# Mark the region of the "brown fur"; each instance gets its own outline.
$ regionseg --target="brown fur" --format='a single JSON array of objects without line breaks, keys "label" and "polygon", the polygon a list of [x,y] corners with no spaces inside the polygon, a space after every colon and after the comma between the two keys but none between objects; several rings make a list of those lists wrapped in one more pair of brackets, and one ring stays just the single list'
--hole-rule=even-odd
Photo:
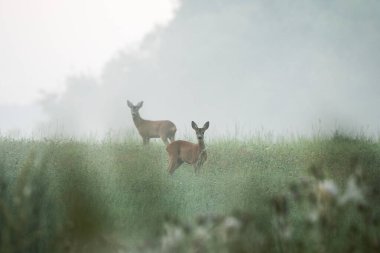
[{"label": "brown fur", "polygon": [[203,134],[208,127],[208,121],[203,128],[194,128],[198,136],[198,131],[202,131],[201,135],[202,137],[201,139],[198,138],[198,143],[196,144],[187,141],[179,140],[173,142],[168,145],[166,149],[168,153],[169,157],[169,165],[168,170],[170,174],[173,174],[176,169],[185,162],[192,165],[197,173],[199,169],[207,159],[207,154],[203,138]]},{"label": "brown fur", "polygon": [[168,139],[172,142],[175,140],[176,126],[170,121],[166,120],[158,121],[154,121],[146,120],[139,118],[141,119],[135,120],[134,118],[134,122],[137,129],[140,135],[143,139],[143,143],[146,144],[148,143],[150,138],[161,138],[163,142],[167,145],[169,144]]},{"label": "brown fur", "polygon": [[142,107],[143,101],[139,102],[135,107],[130,101],[126,101],[131,110],[134,123],[139,133],[143,140],[143,144],[148,144],[150,138],[161,138],[163,142],[167,145],[169,144],[168,139],[172,142],[175,140],[176,126],[171,121],[167,120],[154,121],[142,119],[138,111]]}]

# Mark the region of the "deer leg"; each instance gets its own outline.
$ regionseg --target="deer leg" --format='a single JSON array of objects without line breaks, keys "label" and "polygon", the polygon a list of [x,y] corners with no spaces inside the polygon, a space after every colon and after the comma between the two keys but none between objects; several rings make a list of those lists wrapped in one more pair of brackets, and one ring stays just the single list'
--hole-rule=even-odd
[{"label": "deer leg", "polygon": [[175,172],[174,171],[184,162],[182,160],[176,159],[178,158],[173,156],[171,157],[170,158],[169,166],[168,170],[171,175]]},{"label": "deer leg", "polygon": [[170,173],[173,174],[175,170],[183,164],[183,161],[179,160],[177,160],[177,162],[175,166],[174,165],[174,169],[173,167]]},{"label": "deer leg", "polygon": [[169,144],[169,143],[166,136],[161,136],[162,141],[164,142],[166,146]]},{"label": "deer leg", "polygon": [[149,138],[145,137],[143,137],[143,143],[144,145],[149,144]]},{"label": "deer leg", "polygon": [[201,166],[200,165],[196,163],[196,164],[193,165],[196,175],[197,174],[199,173],[199,170]]},{"label": "deer leg", "polygon": [[168,170],[171,175],[172,168],[176,165],[177,158],[173,156],[169,156],[169,161]]}]

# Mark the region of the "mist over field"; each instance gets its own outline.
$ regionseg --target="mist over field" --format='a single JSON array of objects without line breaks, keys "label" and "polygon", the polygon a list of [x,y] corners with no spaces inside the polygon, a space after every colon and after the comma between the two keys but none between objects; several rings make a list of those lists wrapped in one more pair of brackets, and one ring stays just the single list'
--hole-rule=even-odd
[{"label": "mist over field", "polygon": [[78,135],[94,132],[101,135],[111,129],[123,129],[134,126],[126,102],[127,98],[133,102],[145,101],[140,115],[146,119],[169,119],[177,124],[180,135],[190,130],[190,120],[202,123],[209,119],[211,124],[210,135],[221,135],[234,132],[237,128],[240,132],[252,133],[266,131],[278,134],[311,134],[317,129],[329,132],[337,128],[378,134],[380,124],[379,101],[380,60],[380,3],[376,1],[345,1],[341,0],[327,1],[218,1],[182,0],[172,21],[165,26],[158,27],[147,36],[136,50],[120,50],[105,63],[100,78],[79,72],[67,77],[64,93],[47,95],[39,103],[48,118],[48,125],[58,125],[65,133]]},{"label": "mist over field", "polygon": [[[117,0],[48,1],[0,0],[0,50],[4,51],[0,61],[0,253],[26,252],[173,253],[327,252],[380,252],[380,84],[380,2],[352,0],[313,1],[289,0],[190,0],[168,1],[146,0],[137,2]],[[152,120],[168,119],[176,123],[139,123],[144,142],[139,135],[130,114],[140,108],[142,118]],[[156,129],[162,138],[147,144]],[[168,144],[166,138],[171,141],[176,128],[176,141]],[[182,140],[195,141],[199,144],[189,144]]]}]

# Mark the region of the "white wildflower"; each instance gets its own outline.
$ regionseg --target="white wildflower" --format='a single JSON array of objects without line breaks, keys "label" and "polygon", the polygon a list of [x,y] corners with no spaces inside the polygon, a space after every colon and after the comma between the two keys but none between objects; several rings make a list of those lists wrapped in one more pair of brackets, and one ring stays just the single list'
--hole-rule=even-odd
[{"label": "white wildflower", "polygon": [[166,235],[162,237],[161,242],[162,250],[165,252],[175,248],[178,247],[183,240],[184,238],[184,232],[182,228],[174,225],[166,224],[165,223],[164,228],[166,232]]},{"label": "white wildflower", "polygon": [[338,194],[338,189],[334,181],[330,180],[323,180],[325,181],[320,181],[317,186],[316,192],[317,194],[318,202],[321,208],[327,208],[330,204],[334,202]]},{"label": "white wildflower", "polygon": [[225,218],[223,223],[221,225],[221,235],[223,240],[226,241],[239,231],[239,230],[241,227],[241,221],[236,218],[232,216],[230,216]]},{"label": "white wildflower", "polygon": [[194,238],[197,240],[205,241],[209,239],[210,237],[210,235],[206,228],[202,226],[199,226],[195,229],[194,234]]},{"label": "white wildflower", "polygon": [[319,182],[318,187],[318,191],[320,194],[328,196],[333,197],[337,196],[338,192],[338,189],[336,185],[333,180],[326,180]]},{"label": "white wildflower", "polygon": [[230,216],[226,218],[225,219],[223,223],[224,228],[228,230],[236,230],[240,229],[241,225],[241,223],[237,218]]},{"label": "white wildflower", "polygon": [[351,176],[348,181],[346,189],[344,193],[341,197],[339,201],[339,203],[343,205],[347,203],[347,202],[351,202],[363,204],[365,203],[365,199],[362,191],[357,184],[356,179],[355,177]]}]

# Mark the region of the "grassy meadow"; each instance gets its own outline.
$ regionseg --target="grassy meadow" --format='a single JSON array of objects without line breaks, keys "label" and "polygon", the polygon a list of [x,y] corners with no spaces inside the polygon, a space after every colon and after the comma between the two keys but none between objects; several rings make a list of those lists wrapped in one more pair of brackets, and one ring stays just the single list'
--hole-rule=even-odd
[{"label": "grassy meadow", "polygon": [[284,138],[276,141],[263,137],[253,137],[243,140],[232,138],[206,139],[208,160],[197,175],[190,165],[182,165],[171,177],[167,171],[167,156],[164,143],[154,142],[145,147],[137,137],[106,138],[100,141],[57,138],[40,140],[0,137],[0,253],[15,252],[380,252],[380,141],[360,136],[350,136],[336,132],[330,136]]}]

